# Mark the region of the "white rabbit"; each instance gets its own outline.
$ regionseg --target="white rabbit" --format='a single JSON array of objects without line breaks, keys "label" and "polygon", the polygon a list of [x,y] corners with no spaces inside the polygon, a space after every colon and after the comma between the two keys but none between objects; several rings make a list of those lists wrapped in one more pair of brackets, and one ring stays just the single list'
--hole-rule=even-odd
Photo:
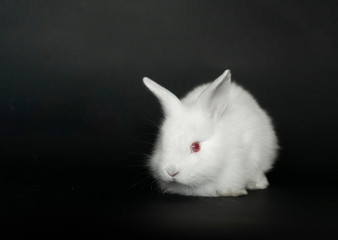
[{"label": "white rabbit", "polygon": [[143,78],[144,83],[160,101],[165,115],[153,152],[149,160],[149,166],[153,175],[158,181],[160,188],[165,192],[185,195],[204,196],[238,196],[247,194],[247,189],[264,189],[269,185],[265,173],[271,169],[277,154],[278,146],[277,138],[270,118],[249,93],[237,84],[231,82],[231,71],[227,70],[214,81],[197,87],[180,100],[169,91],[148,78]]}]

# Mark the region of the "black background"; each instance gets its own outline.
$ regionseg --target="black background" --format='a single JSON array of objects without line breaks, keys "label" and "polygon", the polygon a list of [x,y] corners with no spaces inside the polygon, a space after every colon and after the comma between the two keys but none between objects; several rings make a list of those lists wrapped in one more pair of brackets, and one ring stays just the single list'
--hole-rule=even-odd
[{"label": "black background", "polygon": [[[332,1],[120,1],[97,0],[93,1],[0,1],[0,208],[2,235],[10,236],[51,238],[65,236],[67,231],[75,236],[91,234],[96,237],[110,236],[153,235],[161,238],[186,236],[201,237],[312,237],[323,236],[333,238],[337,237],[338,211],[337,178],[337,77],[338,51],[337,4]],[[233,79],[250,91],[273,118],[280,141],[281,151],[275,168],[269,175],[271,186],[268,190],[251,192],[244,198],[214,198],[184,197],[159,193],[145,167],[145,156],[150,153],[157,130],[156,126],[162,116],[159,103],[142,84],[142,76],[148,76],[169,89],[180,97],[196,85],[212,80],[230,67]]]}]

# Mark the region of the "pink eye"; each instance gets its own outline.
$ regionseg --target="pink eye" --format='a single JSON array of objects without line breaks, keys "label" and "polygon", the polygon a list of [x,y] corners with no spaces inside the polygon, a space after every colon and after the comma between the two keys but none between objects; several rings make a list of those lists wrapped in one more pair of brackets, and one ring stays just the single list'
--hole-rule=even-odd
[{"label": "pink eye", "polygon": [[200,146],[199,142],[194,142],[193,144],[192,142],[191,149],[192,152],[196,152],[200,151]]}]

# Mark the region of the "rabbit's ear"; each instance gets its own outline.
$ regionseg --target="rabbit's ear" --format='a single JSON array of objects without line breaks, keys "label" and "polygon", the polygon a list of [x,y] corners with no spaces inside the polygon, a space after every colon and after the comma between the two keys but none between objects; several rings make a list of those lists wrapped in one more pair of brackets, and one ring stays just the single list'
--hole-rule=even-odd
[{"label": "rabbit's ear", "polygon": [[209,112],[212,118],[217,120],[221,117],[225,110],[228,104],[230,94],[231,84],[231,75],[230,70],[227,70],[207,87],[200,95],[197,100],[197,104],[205,111]]},{"label": "rabbit's ear", "polygon": [[147,88],[159,99],[162,106],[166,114],[170,114],[174,112],[177,112],[179,107],[181,107],[181,103],[179,99],[172,93],[168,90],[158,84],[150,79],[144,76],[143,81]]}]

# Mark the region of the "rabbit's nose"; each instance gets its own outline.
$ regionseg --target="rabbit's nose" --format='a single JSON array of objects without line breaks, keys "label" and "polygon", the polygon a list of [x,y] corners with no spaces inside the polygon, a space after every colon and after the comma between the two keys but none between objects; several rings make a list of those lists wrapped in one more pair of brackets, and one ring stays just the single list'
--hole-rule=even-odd
[{"label": "rabbit's nose", "polygon": [[167,166],[169,167],[165,167],[167,168],[165,169],[168,174],[172,177],[174,177],[179,173],[177,169],[173,166]]}]

